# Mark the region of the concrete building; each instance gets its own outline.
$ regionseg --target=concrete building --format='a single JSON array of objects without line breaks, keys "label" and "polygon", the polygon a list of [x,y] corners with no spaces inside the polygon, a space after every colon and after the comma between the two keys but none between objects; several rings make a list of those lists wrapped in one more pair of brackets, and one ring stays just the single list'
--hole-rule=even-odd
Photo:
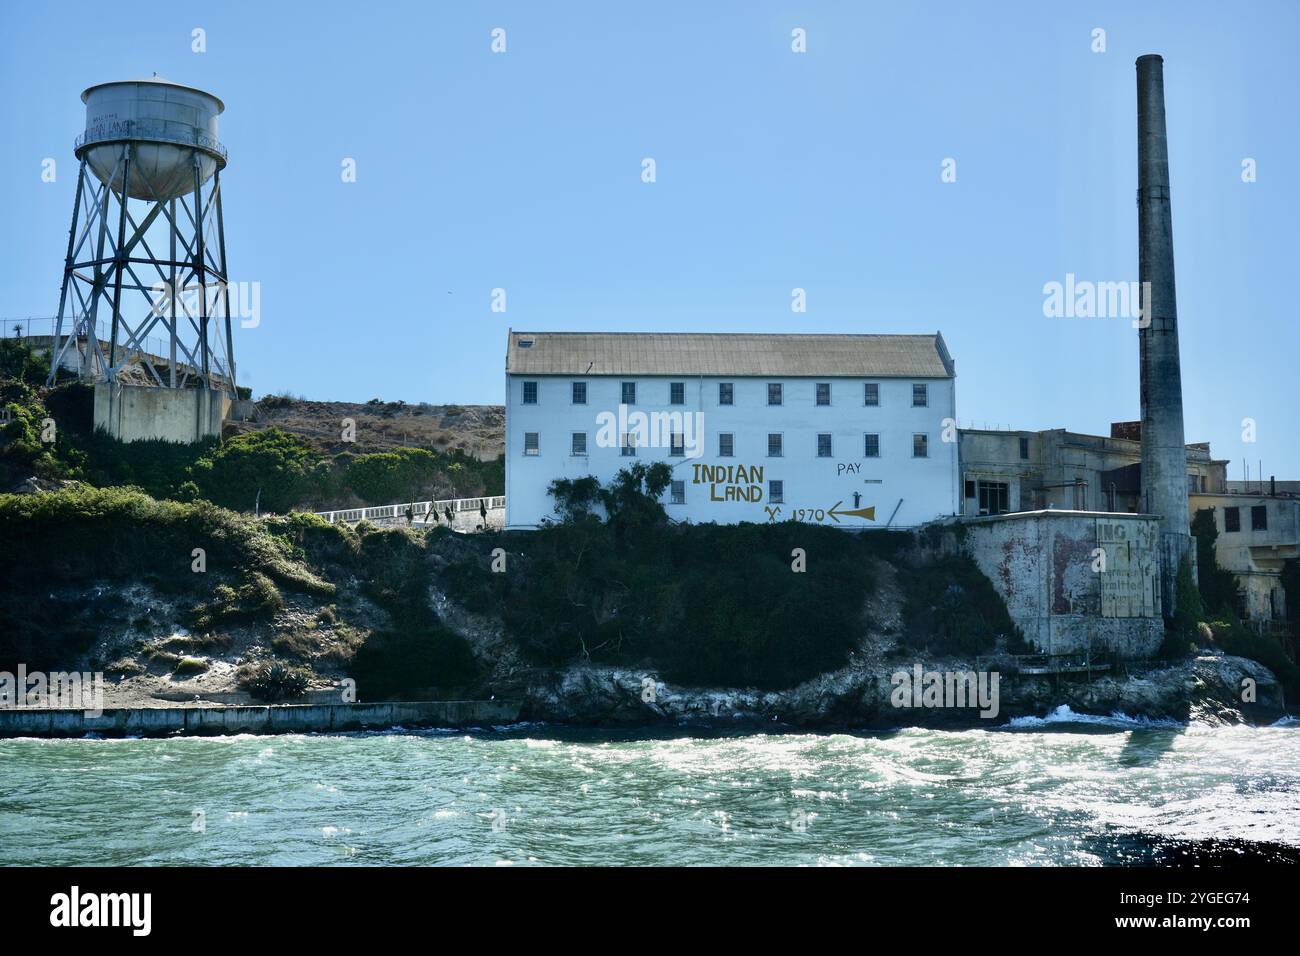
[{"label": "concrete building", "polygon": [[[961,514],[971,516],[1055,509],[1083,511],[1137,513],[1141,510],[1141,473],[1142,451],[1140,422],[1113,423],[1109,437],[1076,433],[1061,429],[1026,431],[959,430],[959,453],[962,484]],[[1211,493],[1225,490],[1227,461],[1213,459],[1207,443],[1185,445],[1187,493]]]},{"label": "concrete building", "polygon": [[1011,618],[1037,650],[1048,655],[1115,656],[1126,659],[1148,657],[1158,649],[1164,635],[1159,517],[1148,515],[1054,510],[965,518],[965,550],[987,576],[1006,603]]},{"label": "concrete building", "polygon": [[875,335],[509,332],[506,362],[506,524],[527,529],[555,516],[547,488],[553,479],[593,476],[605,483],[634,461],[664,461],[673,468],[672,483],[663,500],[670,518],[680,521],[732,523],[795,520],[852,528],[910,527],[957,513],[959,495],[955,419],[955,366],[940,335]]},{"label": "concrete building", "polygon": [[1287,613],[1285,593],[1281,583],[1281,575],[1286,561],[1300,558],[1300,497],[1284,493],[1272,494],[1229,491],[1219,494],[1192,494],[1189,502],[1191,514],[1207,508],[1213,512],[1218,535],[1215,545],[1215,555],[1219,566],[1235,575],[1239,590],[1238,614],[1245,620],[1260,623],[1283,620]]}]

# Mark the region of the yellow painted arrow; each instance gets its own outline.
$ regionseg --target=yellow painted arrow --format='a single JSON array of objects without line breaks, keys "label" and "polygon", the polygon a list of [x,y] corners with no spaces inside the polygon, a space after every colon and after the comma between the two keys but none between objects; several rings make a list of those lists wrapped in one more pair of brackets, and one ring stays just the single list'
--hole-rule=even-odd
[{"label": "yellow painted arrow", "polygon": [[839,519],[838,515],[853,516],[869,520],[875,521],[875,510],[874,506],[860,509],[840,511],[836,511],[842,503],[842,500],[837,502],[826,512],[829,516],[838,523]]}]

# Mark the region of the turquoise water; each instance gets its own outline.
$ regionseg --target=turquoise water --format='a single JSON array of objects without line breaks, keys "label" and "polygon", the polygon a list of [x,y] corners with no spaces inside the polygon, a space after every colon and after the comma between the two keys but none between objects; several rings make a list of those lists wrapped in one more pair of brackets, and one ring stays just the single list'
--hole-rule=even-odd
[{"label": "turquoise water", "polygon": [[473,864],[1089,865],[1149,861],[1153,846],[1182,841],[1224,840],[1300,846],[1300,726],[1229,728],[1155,726],[1119,720],[1077,724],[1059,715],[1053,720],[1020,720],[1013,729],[953,732],[913,729],[881,734],[755,734],[695,737],[573,732],[538,725],[483,733],[428,732],[147,740],[0,740],[0,864]]}]

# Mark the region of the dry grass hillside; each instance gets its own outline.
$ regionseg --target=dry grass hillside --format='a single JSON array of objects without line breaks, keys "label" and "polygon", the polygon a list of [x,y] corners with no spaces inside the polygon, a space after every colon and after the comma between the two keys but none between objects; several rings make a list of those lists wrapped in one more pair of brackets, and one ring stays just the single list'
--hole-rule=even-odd
[{"label": "dry grass hillside", "polygon": [[[301,437],[322,453],[333,454],[345,451],[361,454],[386,451],[402,447],[421,447],[444,453],[458,449],[481,460],[492,461],[502,454],[504,438],[504,408],[500,406],[408,404],[404,402],[381,402],[376,399],[364,404],[314,401],[286,396],[265,396],[256,403],[256,411],[249,420],[229,423],[227,434],[238,434],[273,427]],[[347,418],[355,424],[355,442],[343,442],[343,429]]]}]

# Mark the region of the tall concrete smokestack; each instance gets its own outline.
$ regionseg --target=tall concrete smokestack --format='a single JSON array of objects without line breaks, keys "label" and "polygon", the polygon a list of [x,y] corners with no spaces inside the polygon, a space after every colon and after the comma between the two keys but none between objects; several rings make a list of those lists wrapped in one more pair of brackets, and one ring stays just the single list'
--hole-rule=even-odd
[{"label": "tall concrete smokestack", "polygon": [[1144,311],[1139,331],[1142,429],[1142,455],[1141,472],[1143,511],[1161,516],[1162,543],[1163,613],[1171,617],[1175,608],[1175,581],[1180,562],[1190,547],[1187,473],[1179,351],[1162,57],[1152,54],[1137,58],[1138,140],[1139,276],[1145,296]]}]

